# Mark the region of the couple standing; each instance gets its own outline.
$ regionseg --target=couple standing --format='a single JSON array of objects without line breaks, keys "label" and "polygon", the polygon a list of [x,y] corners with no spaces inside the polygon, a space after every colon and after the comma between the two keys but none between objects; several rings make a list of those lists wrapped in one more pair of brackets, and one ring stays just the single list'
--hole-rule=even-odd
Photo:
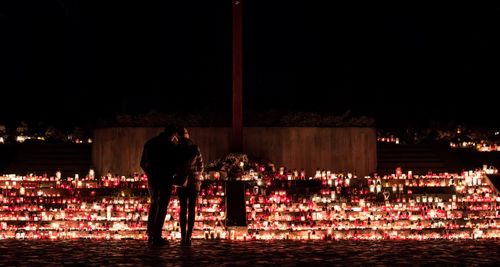
[{"label": "couple standing", "polygon": [[148,177],[148,187],[151,200],[148,216],[147,232],[148,236],[148,243],[151,245],[163,245],[168,242],[161,235],[170,199],[173,185],[177,187],[177,191],[180,203],[180,213],[181,245],[190,245],[191,241],[191,237],[194,225],[196,202],[200,186],[200,179],[203,169],[203,160],[198,146],[191,141],[187,129],[173,125],[169,125],[157,136],[147,141],[144,147],[140,165]]}]

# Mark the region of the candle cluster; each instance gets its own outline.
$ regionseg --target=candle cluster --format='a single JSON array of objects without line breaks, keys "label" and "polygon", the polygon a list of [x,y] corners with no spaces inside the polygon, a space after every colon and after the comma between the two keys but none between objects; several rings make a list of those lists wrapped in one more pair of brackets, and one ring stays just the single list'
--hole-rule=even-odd
[{"label": "candle cluster", "polygon": [[[266,172],[260,168],[256,171],[251,170],[240,178],[245,185],[245,198],[248,227],[243,231],[225,228],[225,182],[216,171],[208,174],[203,179],[197,205],[194,238],[218,239],[222,238],[250,240],[256,239],[391,239],[462,238],[495,238],[500,236],[499,209],[500,198],[483,170],[458,174],[430,174],[422,176],[414,175],[410,172],[404,173],[398,168],[394,175],[358,177],[352,173],[343,174],[318,169],[313,177],[306,178],[304,170],[288,170],[281,168],[275,172]],[[145,239],[149,200],[146,175],[135,174],[131,177],[108,175],[96,179],[92,170],[81,180],[77,175],[63,179],[58,172],[55,177],[9,175],[0,177],[0,238],[55,239],[77,238],[92,239]],[[174,190],[164,227],[165,235],[173,240],[179,238],[179,203]]]},{"label": "candle cluster", "polygon": [[482,140],[478,143],[469,141],[470,142],[450,142],[450,147],[453,148],[469,148],[474,149],[481,152],[489,152],[500,151],[500,145],[493,143],[489,143],[486,141]]},{"label": "candle cluster", "polygon": [[261,187],[257,183],[246,191],[247,218],[253,238],[265,238],[333,239],[344,238],[367,239],[378,239],[387,238],[402,239],[499,237],[500,231],[497,223],[500,208],[497,204],[500,199],[484,171],[468,172],[459,175],[447,174],[418,176],[411,173],[403,174],[399,168],[394,175],[382,177],[378,176],[359,178],[351,174],[339,174],[317,170],[315,177],[305,181],[296,178],[285,182],[273,179]]},{"label": "candle cluster", "polygon": [[[77,175],[63,179],[58,172],[55,177],[33,176],[18,176],[14,175],[0,176],[0,239],[8,238],[49,239],[81,238],[104,239],[121,239],[125,238],[144,239],[147,221],[149,204],[149,197],[147,189],[147,177],[143,175],[135,175],[131,177],[107,175],[95,180],[92,170],[85,178],[80,179]],[[196,216],[195,237],[202,237],[225,238],[223,223],[225,219],[224,202],[224,190],[222,182],[205,181],[199,196]],[[172,238],[177,238],[179,229],[178,217],[180,205],[174,188],[173,196],[168,209],[168,213],[165,224],[166,235]]]},{"label": "candle cluster", "polygon": [[400,143],[400,139],[398,137],[394,137],[393,135],[389,136],[378,136],[377,138],[377,142],[385,143],[389,143],[398,144]]}]

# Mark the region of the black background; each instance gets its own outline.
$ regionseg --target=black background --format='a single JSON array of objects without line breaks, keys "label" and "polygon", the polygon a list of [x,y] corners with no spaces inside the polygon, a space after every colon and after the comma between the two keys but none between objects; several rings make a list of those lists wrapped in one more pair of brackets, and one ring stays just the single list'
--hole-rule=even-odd
[{"label": "black background", "polygon": [[[496,109],[499,84],[499,7],[478,4],[439,3],[401,6],[381,3],[344,5],[320,1],[246,0],[244,6],[244,110],[254,112],[273,110],[331,112],[340,114],[350,109],[355,115],[373,116],[381,126],[403,125],[408,122],[422,124],[436,120],[445,122],[472,123],[481,126],[499,126]],[[231,112],[231,4],[229,0],[203,1],[46,1],[0,1],[0,123],[16,123],[21,120],[68,124],[87,123],[119,113],[139,114],[151,111],[208,111]]]}]

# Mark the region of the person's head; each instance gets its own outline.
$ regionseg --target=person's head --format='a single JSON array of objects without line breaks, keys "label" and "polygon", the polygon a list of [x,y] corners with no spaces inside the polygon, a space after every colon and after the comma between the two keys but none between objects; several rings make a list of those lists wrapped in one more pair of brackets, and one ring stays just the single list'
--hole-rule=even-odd
[{"label": "person's head", "polygon": [[162,133],[169,137],[169,140],[175,143],[179,142],[178,141],[178,137],[177,130],[178,127],[172,124],[168,125],[167,125]]},{"label": "person's head", "polygon": [[180,138],[189,139],[190,139],[189,133],[187,129],[183,127],[178,127],[177,133]]}]

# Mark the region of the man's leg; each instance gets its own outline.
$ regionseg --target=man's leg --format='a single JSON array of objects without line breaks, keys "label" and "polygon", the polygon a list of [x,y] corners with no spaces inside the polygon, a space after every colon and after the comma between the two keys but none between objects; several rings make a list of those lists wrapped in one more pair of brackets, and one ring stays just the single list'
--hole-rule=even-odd
[{"label": "man's leg", "polygon": [[159,192],[158,211],[157,216],[155,222],[155,237],[157,237],[160,239],[162,235],[162,231],[170,199],[171,193],[171,186],[168,186],[170,187],[160,189]]},{"label": "man's leg", "polygon": [[187,211],[187,207],[188,195],[185,188],[180,188],[180,186],[177,190],[178,195],[180,204],[179,220],[180,224],[181,234],[181,241],[183,244],[186,239],[186,225],[187,221],[186,219]]},{"label": "man's leg", "polygon": [[148,236],[148,240],[151,241],[155,234],[155,227],[156,219],[158,212],[158,198],[159,196],[158,187],[150,184],[149,182],[148,184],[148,189],[150,196],[150,204],[148,213],[147,232]]},{"label": "man's leg", "polygon": [[193,189],[189,189],[188,192],[188,227],[186,235],[186,241],[190,240],[193,231],[194,225],[195,220],[196,206],[198,191],[197,191]]}]

